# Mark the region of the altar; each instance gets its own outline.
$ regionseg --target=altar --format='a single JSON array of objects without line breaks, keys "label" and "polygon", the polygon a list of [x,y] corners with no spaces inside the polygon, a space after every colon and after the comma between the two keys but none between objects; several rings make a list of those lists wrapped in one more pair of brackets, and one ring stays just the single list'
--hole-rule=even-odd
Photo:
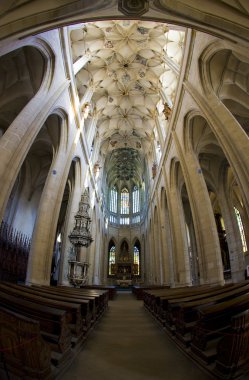
[{"label": "altar", "polygon": [[116,280],[116,284],[121,287],[128,287],[132,285],[132,280],[120,279],[121,280]]},{"label": "altar", "polygon": [[137,263],[134,263],[133,257],[132,253],[129,252],[128,245],[126,241],[123,241],[120,248],[120,252],[117,254],[117,258],[115,263],[111,264],[111,269],[110,273],[116,285],[123,287],[128,287],[132,285],[134,283],[136,283],[136,279],[139,274],[139,267]]}]

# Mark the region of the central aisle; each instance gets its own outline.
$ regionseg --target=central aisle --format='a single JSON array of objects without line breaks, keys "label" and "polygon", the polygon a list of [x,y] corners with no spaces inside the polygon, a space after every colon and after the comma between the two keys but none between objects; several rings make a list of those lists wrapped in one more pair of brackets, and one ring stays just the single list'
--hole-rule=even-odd
[{"label": "central aisle", "polygon": [[131,293],[126,292],[118,293],[117,298],[113,301],[109,301],[109,309],[89,337],[83,349],[61,380],[178,380],[210,380],[210,377],[203,372],[179,351],[175,345],[161,329],[143,307],[143,301],[137,301]]}]

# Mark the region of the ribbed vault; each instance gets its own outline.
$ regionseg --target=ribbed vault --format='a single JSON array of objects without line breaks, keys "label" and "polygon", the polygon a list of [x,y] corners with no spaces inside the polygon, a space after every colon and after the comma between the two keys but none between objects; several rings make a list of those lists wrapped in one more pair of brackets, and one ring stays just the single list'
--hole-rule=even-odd
[{"label": "ribbed vault", "polygon": [[157,128],[162,128],[164,137],[167,132],[168,123],[164,113],[165,104],[172,108],[174,100],[183,52],[185,32],[176,27],[170,28],[167,24],[145,21],[139,21],[121,20],[119,21],[103,21],[84,24],[71,30],[70,34],[73,64],[77,64],[83,57],[87,57],[86,63],[76,73],[76,83],[80,102],[83,107],[86,101],[90,103],[90,116],[97,118],[96,129],[100,141],[99,161],[101,161],[106,171],[105,176],[108,184],[114,183],[115,178],[128,181],[132,179],[136,184],[141,183],[142,173],[144,169],[144,158],[146,162],[150,154],[150,162],[155,159],[155,148],[158,144],[158,133]]}]

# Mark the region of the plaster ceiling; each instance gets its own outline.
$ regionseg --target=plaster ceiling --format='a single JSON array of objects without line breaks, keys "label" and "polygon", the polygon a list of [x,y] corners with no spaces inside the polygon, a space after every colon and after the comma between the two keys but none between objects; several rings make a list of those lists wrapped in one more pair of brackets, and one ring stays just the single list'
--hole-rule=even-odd
[{"label": "plaster ceiling", "polygon": [[135,21],[123,20],[121,21],[103,21],[85,24],[70,32],[73,63],[86,54],[89,56],[89,62],[76,74],[76,83],[80,102],[90,88],[94,91],[91,99],[91,115],[95,115],[98,119],[97,124],[97,129],[101,142],[100,153],[103,158],[109,156],[114,149],[129,148],[139,151],[140,156],[145,156],[153,151],[156,123],[156,117],[166,131],[168,122],[163,114],[164,103],[161,94],[162,90],[168,105],[173,106],[183,52],[185,32],[177,28],[171,29],[167,24],[145,21]]}]

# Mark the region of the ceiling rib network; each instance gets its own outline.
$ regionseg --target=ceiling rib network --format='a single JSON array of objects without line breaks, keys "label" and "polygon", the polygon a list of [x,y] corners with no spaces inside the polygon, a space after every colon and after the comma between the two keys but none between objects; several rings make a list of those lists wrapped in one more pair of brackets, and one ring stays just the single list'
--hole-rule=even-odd
[{"label": "ceiling rib network", "polygon": [[163,106],[161,91],[165,93],[168,103],[173,104],[178,78],[178,71],[182,58],[185,32],[177,30],[172,30],[165,24],[152,22],[121,20],[123,21],[105,21],[85,24],[79,28],[70,32],[73,63],[84,55],[89,53],[89,62],[76,74],[76,80],[79,97],[81,100],[89,87],[93,88],[93,95],[91,101],[92,113],[98,117],[97,127],[101,142],[101,154],[105,156],[115,149],[124,148],[132,148],[138,150],[142,154],[150,152],[154,137],[155,121],[156,116],[164,123],[163,127],[167,128],[167,122],[163,116]]}]

